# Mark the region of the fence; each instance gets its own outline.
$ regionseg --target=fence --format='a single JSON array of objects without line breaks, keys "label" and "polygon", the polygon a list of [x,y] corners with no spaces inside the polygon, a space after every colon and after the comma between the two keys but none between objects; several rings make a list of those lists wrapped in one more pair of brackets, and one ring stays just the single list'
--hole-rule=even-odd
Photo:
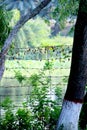
[{"label": "fence", "polygon": [[[45,47],[29,48],[15,48],[15,49],[8,52],[7,57],[5,71],[3,78],[0,84],[0,102],[2,102],[5,97],[11,97],[11,98],[16,105],[14,106],[17,107],[22,107],[21,104],[22,102],[27,100],[30,93],[30,88],[27,84],[25,87],[25,84],[20,84],[15,77],[15,71],[19,71],[26,77],[30,77],[32,74],[40,72],[43,68],[47,60],[53,63],[52,69],[45,71],[45,77],[42,78],[48,77],[51,79],[50,88],[51,92],[47,95],[51,95],[49,96],[53,98],[54,92],[52,91],[55,86],[56,88],[56,85],[62,88],[64,93],[66,88],[66,82],[64,81],[68,79],[70,64],[72,47],[73,46],[65,45],[62,46],[54,46],[56,47],[50,46]],[[0,111],[1,115],[2,115],[3,112],[2,107]]]}]

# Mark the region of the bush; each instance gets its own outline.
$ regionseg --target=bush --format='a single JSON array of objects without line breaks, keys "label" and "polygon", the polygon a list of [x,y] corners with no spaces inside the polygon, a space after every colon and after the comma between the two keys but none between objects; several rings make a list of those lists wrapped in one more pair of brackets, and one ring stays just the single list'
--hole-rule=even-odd
[{"label": "bush", "polygon": [[[45,71],[48,70],[52,69],[52,67],[53,63],[48,61],[47,61],[43,70],[38,74],[34,74],[32,75],[28,78],[26,78],[26,83],[30,85],[31,87],[31,92],[28,98],[28,102],[23,103],[23,108],[19,108],[15,113],[13,110],[13,105],[11,101],[12,100],[6,99],[1,103],[2,108],[5,110],[5,115],[1,118],[0,129],[1,130],[43,130],[47,129],[50,130],[54,130],[56,125],[57,120],[60,112],[60,107],[58,103],[58,100],[52,100],[49,95],[50,85],[51,81],[50,77],[45,77]],[[56,96],[59,97],[61,96],[60,90],[59,88],[59,92],[57,88],[56,92]],[[22,78],[21,73],[18,73],[21,75],[19,75],[16,73],[18,76],[16,77],[19,82],[20,80],[18,79]],[[25,81],[25,78],[24,79]]]}]

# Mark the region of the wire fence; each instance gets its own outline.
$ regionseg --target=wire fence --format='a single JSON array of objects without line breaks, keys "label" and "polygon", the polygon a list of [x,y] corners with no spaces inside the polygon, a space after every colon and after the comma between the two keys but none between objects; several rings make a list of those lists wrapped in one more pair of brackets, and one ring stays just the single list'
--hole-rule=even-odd
[{"label": "wire fence", "polygon": [[9,60],[15,59],[16,60],[39,60],[54,59],[52,58],[59,59],[64,59],[64,57],[70,58],[70,55],[72,50],[72,46],[70,45],[62,45],[58,46],[49,46],[43,47],[29,48],[30,47],[26,48],[17,48],[13,49],[8,52],[7,57]]},{"label": "wire fence", "polygon": [[[2,102],[6,97],[10,97],[15,104],[15,108],[20,107],[22,107],[22,102],[24,102],[28,100],[28,96],[31,94],[30,87],[27,83],[26,86],[24,82],[24,84],[20,84],[15,77],[15,71],[19,71],[24,74],[25,77],[28,78],[33,74],[36,73],[38,73],[43,70],[43,68],[47,60],[53,63],[53,65],[51,69],[49,70],[45,70],[45,75],[43,78],[43,80],[47,77],[51,79],[50,88],[50,93],[47,94],[51,97],[54,96],[53,88],[54,88],[57,86],[63,88],[63,92],[64,94],[67,84],[67,83],[69,72],[70,65],[71,59],[72,46],[68,45],[64,45],[62,46],[49,46],[45,47],[27,48],[15,48],[10,50],[7,55],[6,63],[5,68],[5,72],[2,80],[0,83],[0,102]],[[0,108],[0,115],[3,115],[3,110],[4,109]]]}]

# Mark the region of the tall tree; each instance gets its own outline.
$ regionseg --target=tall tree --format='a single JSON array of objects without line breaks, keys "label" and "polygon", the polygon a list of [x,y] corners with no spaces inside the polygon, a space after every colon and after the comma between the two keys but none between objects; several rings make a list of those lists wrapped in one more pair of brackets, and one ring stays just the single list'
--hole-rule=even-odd
[{"label": "tall tree", "polygon": [[79,117],[83,101],[84,97],[85,88],[86,84],[87,72],[87,10],[87,0],[80,0],[79,7],[78,15],[77,17],[77,21],[75,27],[74,40],[73,44],[72,57],[71,67],[70,74],[68,82],[68,84],[64,99],[60,116],[57,124],[57,128],[55,129],[59,130],[61,127],[64,130],[78,130],[78,125]]}]

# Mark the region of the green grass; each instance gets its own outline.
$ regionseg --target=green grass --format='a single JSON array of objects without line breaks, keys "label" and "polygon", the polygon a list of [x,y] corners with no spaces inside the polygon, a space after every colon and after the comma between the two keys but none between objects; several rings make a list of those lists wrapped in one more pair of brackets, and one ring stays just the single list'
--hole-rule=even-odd
[{"label": "green grass", "polygon": [[[21,73],[25,74],[24,75],[29,77],[30,75],[34,73],[38,73],[42,68],[43,70],[43,68],[45,64],[46,60],[39,61],[33,60],[18,60],[20,61],[16,60],[7,60],[5,64],[5,66],[7,69],[5,71],[4,76],[7,77],[11,76],[12,78],[14,75],[14,70],[17,70],[15,71],[20,70],[21,72]],[[50,71],[51,76],[68,76],[69,72],[70,65],[70,61],[67,61],[67,60],[64,62],[63,62],[59,60],[54,60],[53,62],[53,66],[51,70]],[[49,71],[46,71],[46,75],[49,75]]]},{"label": "green grass", "polygon": [[61,46],[59,47],[63,46],[70,45],[68,46],[72,45],[73,41],[73,38],[71,37],[59,36],[59,35],[53,38],[48,39],[44,39],[42,40],[42,44],[40,45],[45,46]]}]

